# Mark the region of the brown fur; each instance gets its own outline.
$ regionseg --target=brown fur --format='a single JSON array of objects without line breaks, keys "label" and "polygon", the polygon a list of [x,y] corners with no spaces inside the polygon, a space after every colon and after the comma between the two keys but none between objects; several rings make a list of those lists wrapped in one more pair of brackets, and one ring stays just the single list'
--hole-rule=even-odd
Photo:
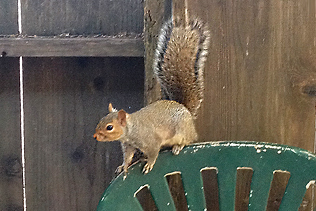
[{"label": "brown fur", "polygon": [[[160,100],[132,114],[127,114],[123,109],[118,112],[115,111],[102,118],[97,127],[94,136],[98,141],[110,141],[119,140],[122,142],[124,153],[124,161],[122,167],[126,173],[127,169],[132,160],[133,155],[136,149],[140,149],[147,158],[147,163],[144,168],[143,172],[148,173],[153,167],[161,148],[167,146],[173,147],[173,153],[178,154],[185,145],[189,144],[197,139],[197,135],[192,116],[190,112],[183,105],[174,101]],[[114,127],[110,130],[106,129],[109,125]]]},{"label": "brown fur", "polygon": [[165,98],[171,100],[173,100],[185,105],[194,117],[197,117],[197,112],[203,100],[204,78],[203,70],[208,52],[208,47],[210,38],[210,34],[204,23],[197,19],[193,19],[186,25],[183,24],[180,19],[176,17],[174,23],[170,19],[164,26],[161,31],[158,41],[153,68],[160,84]]},{"label": "brown fur", "polygon": [[124,163],[117,169],[126,171],[131,162],[136,149],[141,150],[147,158],[147,162],[143,169],[143,173],[148,173],[153,168],[161,148],[167,146],[172,147],[172,151],[175,155],[179,154],[183,147],[197,140],[197,135],[194,123],[194,119],[197,115],[197,111],[203,99],[203,69],[207,54],[207,49],[210,36],[208,31],[205,26],[201,21],[194,19],[183,25],[176,17],[173,25],[171,20],[164,25],[159,36],[153,67],[156,75],[160,83],[164,97],[169,100],[160,100],[132,114],[127,114],[124,110],[116,111],[110,103],[109,106],[109,114],[101,119],[97,127],[94,136],[98,141],[108,141],[121,140],[124,158]]},{"label": "brown fur", "polygon": [[[96,130],[96,133],[94,134],[94,138],[101,142],[118,140],[122,135],[123,133],[123,131],[121,127],[124,127],[118,119],[119,118],[115,118],[109,119],[111,118],[106,118],[102,120],[101,120]],[[110,131],[106,129],[109,125],[111,125],[113,126],[113,130]]]}]

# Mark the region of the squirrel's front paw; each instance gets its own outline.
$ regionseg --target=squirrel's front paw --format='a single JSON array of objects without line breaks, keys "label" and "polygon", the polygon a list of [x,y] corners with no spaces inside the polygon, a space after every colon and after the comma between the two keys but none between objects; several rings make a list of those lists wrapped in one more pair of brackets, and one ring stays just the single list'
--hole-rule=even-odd
[{"label": "squirrel's front paw", "polygon": [[152,169],[154,165],[154,164],[155,163],[151,164],[146,163],[143,169],[143,173],[145,174],[149,173]]},{"label": "squirrel's front paw", "polygon": [[[115,174],[120,174],[124,169],[124,165],[121,165],[117,167],[115,171]],[[126,172],[127,172],[127,171],[126,170]]]}]

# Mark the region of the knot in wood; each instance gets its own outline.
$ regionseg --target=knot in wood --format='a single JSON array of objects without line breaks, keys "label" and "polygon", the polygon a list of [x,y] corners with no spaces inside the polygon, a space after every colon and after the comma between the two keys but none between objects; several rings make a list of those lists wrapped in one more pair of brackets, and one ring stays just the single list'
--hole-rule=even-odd
[{"label": "knot in wood", "polygon": [[10,177],[21,176],[22,170],[22,166],[20,160],[16,157],[9,157],[4,160],[4,171],[6,175]]},{"label": "knot in wood", "polygon": [[83,151],[78,149],[72,154],[72,158],[73,162],[79,162],[83,160],[85,156]]}]

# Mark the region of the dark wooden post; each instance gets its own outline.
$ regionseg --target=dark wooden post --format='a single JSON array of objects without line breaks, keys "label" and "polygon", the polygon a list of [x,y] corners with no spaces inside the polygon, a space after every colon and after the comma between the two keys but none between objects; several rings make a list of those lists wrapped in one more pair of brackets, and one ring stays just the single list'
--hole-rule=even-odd
[{"label": "dark wooden post", "polygon": [[160,87],[153,75],[153,58],[155,49],[157,44],[157,40],[160,29],[164,21],[166,21],[170,16],[170,0],[160,0],[156,1],[144,1],[144,35],[145,57],[145,93],[144,98],[145,104],[149,104],[158,100],[161,96],[160,91]]}]

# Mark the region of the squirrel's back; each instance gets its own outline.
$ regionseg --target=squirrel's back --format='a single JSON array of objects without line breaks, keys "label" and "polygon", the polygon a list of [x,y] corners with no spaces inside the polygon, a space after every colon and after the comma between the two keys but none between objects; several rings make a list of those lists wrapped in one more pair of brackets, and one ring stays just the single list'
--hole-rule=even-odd
[{"label": "squirrel's back", "polygon": [[197,19],[193,19],[186,25],[180,20],[176,17],[174,21],[170,20],[162,27],[159,37],[154,62],[154,71],[161,85],[163,96],[166,99],[177,101],[187,107],[191,114],[195,117],[203,99],[204,80],[203,73],[204,65],[208,51],[207,50],[210,37],[209,32],[201,21]]},{"label": "squirrel's back", "polygon": [[[142,140],[147,139],[149,143],[154,138],[150,138],[153,134],[159,136],[164,143],[153,143],[149,145],[154,144],[164,146],[171,146],[174,144],[180,144],[179,142],[173,144],[171,140],[173,136],[182,136],[181,142],[184,141],[182,144],[188,144],[192,142],[197,140],[197,135],[195,127],[191,113],[185,106],[174,101],[166,100],[159,100],[149,105],[134,113],[130,114],[128,125],[129,126],[128,136],[132,136],[136,135],[138,139]],[[132,127],[137,124],[141,127]]]}]

